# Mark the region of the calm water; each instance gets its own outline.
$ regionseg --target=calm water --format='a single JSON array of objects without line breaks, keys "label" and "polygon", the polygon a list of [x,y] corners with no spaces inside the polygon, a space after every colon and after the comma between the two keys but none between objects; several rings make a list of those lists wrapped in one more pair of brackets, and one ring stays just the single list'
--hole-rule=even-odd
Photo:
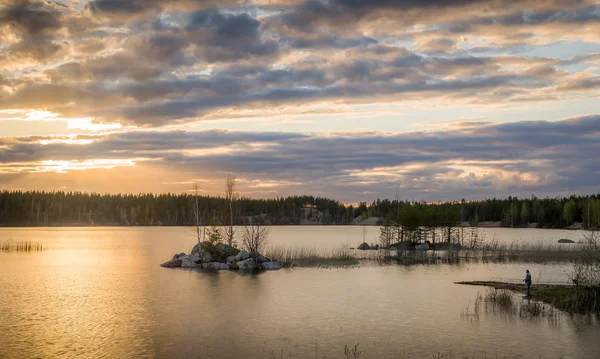
[{"label": "calm water", "polygon": [[[363,358],[431,358],[434,353],[452,350],[455,355],[482,358],[500,357],[537,358],[596,358],[600,356],[600,328],[593,320],[563,315],[552,318],[529,319],[483,312],[479,319],[463,317],[461,313],[484,288],[453,285],[458,280],[520,280],[526,268],[532,271],[534,279],[543,282],[565,282],[570,265],[512,264],[508,265],[471,263],[456,266],[440,265],[406,267],[363,265],[359,268],[341,269],[307,268],[264,273],[260,275],[243,275],[233,272],[207,273],[190,270],[161,268],[157,266],[177,252],[190,250],[195,240],[184,228],[63,228],[59,229],[0,229],[0,241],[7,239],[40,241],[50,249],[40,253],[0,253],[0,358],[59,357],[123,358],[138,357],[257,358],[344,358],[343,347],[359,343]],[[277,245],[306,246],[327,249],[345,243],[353,246],[363,241],[362,227],[277,227],[272,230],[272,243]],[[486,236],[509,242],[515,240],[543,240],[553,244],[560,238],[580,239],[580,232],[521,229],[486,229]],[[368,241],[376,242],[377,227],[369,227],[365,236]]]}]

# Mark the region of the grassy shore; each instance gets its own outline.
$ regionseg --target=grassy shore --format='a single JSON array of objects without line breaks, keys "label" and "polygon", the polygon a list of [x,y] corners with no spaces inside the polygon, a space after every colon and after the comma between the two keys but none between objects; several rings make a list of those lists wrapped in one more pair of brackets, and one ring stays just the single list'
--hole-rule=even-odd
[{"label": "grassy shore", "polygon": [[8,240],[6,241],[0,242],[0,251],[5,252],[29,252],[42,251],[45,249],[42,244],[38,242],[24,241],[14,241]]},{"label": "grassy shore", "polygon": [[328,252],[324,252],[311,247],[302,247],[298,248],[290,247],[268,247],[264,254],[269,258],[276,260],[285,268],[300,267],[339,267],[354,266],[359,264],[358,259],[353,255],[353,251],[346,246],[341,246]]},{"label": "grassy shore", "polygon": [[[532,299],[549,304],[560,310],[571,313],[600,313],[600,288],[588,288],[569,285],[534,284],[532,287]],[[521,284],[489,281],[472,281],[468,282],[456,282],[456,284],[482,286],[491,287],[498,290],[507,290],[524,294],[526,290],[525,284]]]}]

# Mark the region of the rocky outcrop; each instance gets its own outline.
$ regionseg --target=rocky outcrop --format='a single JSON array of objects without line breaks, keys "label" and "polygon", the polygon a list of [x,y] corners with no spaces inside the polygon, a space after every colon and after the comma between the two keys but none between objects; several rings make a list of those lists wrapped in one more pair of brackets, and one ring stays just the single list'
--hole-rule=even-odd
[{"label": "rocky outcrop", "polygon": [[227,264],[218,262],[210,262],[208,263],[203,263],[202,266],[203,269],[218,271],[219,270],[228,270],[229,268],[229,266]]},{"label": "rocky outcrop", "polygon": [[182,252],[183,253],[175,254],[173,257],[173,259],[178,259],[178,258],[186,255],[186,254]]},{"label": "rocky outcrop", "polygon": [[568,239],[560,239],[559,238],[558,243],[569,243],[567,244],[575,243],[575,241]]},{"label": "rocky outcrop", "polygon": [[248,270],[252,270],[256,268],[257,268],[257,266],[255,260],[252,258],[247,258],[247,259],[240,261],[237,262],[237,266],[238,270],[246,271]]},{"label": "rocky outcrop", "polygon": [[215,271],[224,270],[240,270],[244,271],[265,270],[274,270],[281,269],[281,265],[257,252],[250,252],[233,247],[226,244],[220,243],[214,246],[208,242],[203,242],[195,244],[190,255],[183,253],[176,254],[167,262],[161,264],[162,267],[173,268],[198,268]]},{"label": "rocky outcrop", "polygon": [[202,262],[207,263],[212,261],[213,259],[213,257],[211,253],[206,251],[202,251],[201,254],[201,256]]},{"label": "rocky outcrop", "polygon": [[201,262],[200,256],[197,254],[193,254],[195,255],[188,255],[180,256],[179,258],[182,262],[181,267],[184,268],[195,268],[199,266],[198,264]]},{"label": "rocky outcrop", "polygon": [[201,249],[200,242],[199,242],[195,245],[194,246],[191,251],[191,254],[195,254],[199,253],[199,252]]},{"label": "rocky outcrop", "polygon": [[250,256],[249,252],[242,250],[236,256],[236,261],[242,261],[249,258]]},{"label": "rocky outcrop", "polygon": [[379,217],[372,217],[364,218],[360,216],[355,218],[354,218],[352,222],[350,223],[353,225],[377,225],[381,223],[382,219]]},{"label": "rocky outcrop", "polygon": [[184,258],[182,261],[181,267],[184,268],[194,268],[198,267],[198,264],[190,259],[188,258]]},{"label": "rocky outcrop", "polygon": [[240,251],[240,250],[234,247],[228,245],[224,243],[220,243],[215,246],[214,245],[214,250],[212,252],[214,259],[220,262],[225,262],[228,257],[232,256],[236,256]]},{"label": "rocky outcrop", "polygon": [[162,267],[170,268],[181,267],[183,261],[177,258],[174,258],[160,265]]},{"label": "rocky outcrop", "polygon": [[581,222],[574,222],[573,224],[565,228],[566,229],[578,230],[583,229],[583,226]]},{"label": "rocky outcrop", "polygon": [[261,265],[262,269],[269,270],[278,270],[282,268],[282,267],[279,263],[275,262],[270,262],[270,261],[268,262],[263,262]]},{"label": "rocky outcrop", "polygon": [[424,243],[416,244],[414,248],[416,250],[429,250],[429,243],[427,242]]},{"label": "rocky outcrop", "polygon": [[369,244],[365,242],[361,243],[357,248],[357,249],[362,250],[369,250],[370,248]]}]

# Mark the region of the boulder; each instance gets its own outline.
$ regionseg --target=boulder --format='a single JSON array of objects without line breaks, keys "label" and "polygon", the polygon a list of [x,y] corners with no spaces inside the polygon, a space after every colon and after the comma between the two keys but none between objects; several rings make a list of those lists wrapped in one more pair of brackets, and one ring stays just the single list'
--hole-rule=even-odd
[{"label": "boulder", "polygon": [[182,258],[182,262],[181,267],[184,268],[195,268],[199,266],[194,260],[198,256],[185,256]]},{"label": "boulder", "polygon": [[173,259],[178,259],[178,258],[186,255],[186,254],[182,252],[183,253],[175,254],[173,257]]},{"label": "boulder", "polygon": [[191,254],[195,254],[199,253],[201,249],[200,244],[199,242],[195,244],[191,251]]},{"label": "boulder", "polygon": [[235,256],[241,251],[237,249],[224,243],[218,243],[214,248],[213,253],[212,251],[213,256],[217,258],[220,261],[224,261],[227,257],[231,256]]},{"label": "boulder", "polygon": [[236,258],[237,257],[232,255],[232,256],[227,257],[225,262],[229,264],[230,263],[232,263],[237,262]]},{"label": "boulder", "polygon": [[215,271],[222,270],[228,270],[229,268],[229,266],[228,265],[224,263],[215,262],[212,262],[208,263],[204,263],[202,266],[203,269],[212,270],[217,270]]},{"label": "boulder", "polygon": [[568,239],[560,239],[559,238],[558,243],[576,243],[572,240]]},{"label": "boulder", "polygon": [[238,262],[241,261],[248,259],[250,256],[250,255],[246,250],[242,250],[236,255],[236,259]]},{"label": "boulder", "polygon": [[282,268],[282,267],[279,263],[275,262],[265,262],[261,265],[263,269],[268,270],[278,270]]},{"label": "boulder", "polygon": [[269,262],[270,260],[261,254],[257,252],[250,252],[249,255],[250,258],[254,258],[260,265],[260,263]]},{"label": "boulder", "polygon": [[170,268],[181,267],[182,265],[182,260],[174,258],[160,265],[162,267]]},{"label": "boulder", "polygon": [[247,258],[247,259],[240,261],[237,262],[237,266],[239,270],[251,270],[256,268],[256,263],[254,259],[252,258]]},{"label": "boulder", "polygon": [[417,244],[415,246],[415,250],[429,250],[429,243],[425,242],[427,243]]},{"label": "boulder", "polygon": [[357,249],[362,250],[366,250],[370,249],[369,245],[365,242],[361,243],[357,248]]},{"label": "boulder", "polygon": [[213,259],[213,257],[210,252],[205,251],[201,251],[201,261],[204,263],[208,263],[212,261]]},{"label": "boulder", "polygon": [[212,243],[211,243],[207,241],[204,241],[200,243],[200,246],[201,250],[211,252],[213,251],[213,247]]}]

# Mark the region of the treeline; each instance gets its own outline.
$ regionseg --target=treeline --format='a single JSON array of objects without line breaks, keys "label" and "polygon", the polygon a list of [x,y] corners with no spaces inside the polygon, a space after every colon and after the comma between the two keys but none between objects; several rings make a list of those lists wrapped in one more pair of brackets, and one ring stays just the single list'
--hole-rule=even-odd
[{"label": "treeline", "polygon": [[503,199],[489,199],[477,201],[466,201],[443,203],[434,203],[382,200],[378,199],[370,204],[361,202],[357,210],[364,218],[373,216],[397,223],[408,222],[411,226],[417,225],[427,227],[434,227],[440,224],[457,223],[468,223],[474,226],[478,225],[482,222],[497,222],[506,227],[526,227],[531,226],[545,228],[564,228],[579,222],[585,228],[600,228],[600,195],[589,196],[574,196],[562,198],[538,198],[534,196],[527,198],[510,197]]},{"label": "treeline", "polygon": [[[192,194],[102,194],[74,192],[12,191],[2,191],[0,195],[0,226],[47,226],[70,225],[123,225],[127,226],[148,225],[183,226],[192,225],[196,223],[195,208],[196,197]],[[282,198],[264,199],[236,198],[234,206],[234,215],[236,224],[247,222],[250,218],[271,224],[299,224],[308,215],[304,208],[314,208],[322,213],[320,224],[348,224],[358,215],[353,207],[347,207],[337,201],[313,196],[295,196]],[[229,205],[227,199],[222,197],[198,196],[199,219],[201,224],[216,223],[229,223]]]},{"label": "treeline", "polygon": [[[233,207],[236,225],[247,222],[250,218],[270,224],[293,224],[312,223],[341,225],[355,223],[357,218],[380,217],[380,222],[403,223],[406,228],[455,226],[466,221],[475,226],[482,222],[499,222],[504,226],[520,227],[532,225],[547,228],[564,228],[578,221],[585,227],[600,227],[600,195],[560,198],[521,198],[489,199],[478,201],[465,201],[441,203],[433,203],[380,199],[369,203],[363,202],[356,206],[347,206],[338,201],[326,198],[310,196],[279,197],[270,199],[237,198]],[[195,221],[195,196],[191,194],[101,194],[76,192],[2,191],[0,195],[0,226],[108,225],[157,225],[178,226],[193,225]],[[225,197],[198,196],[198,204],[201,223],[229,223],[229,203]],[[317,210],[321,213],[316,222],[313,210]]]}]

